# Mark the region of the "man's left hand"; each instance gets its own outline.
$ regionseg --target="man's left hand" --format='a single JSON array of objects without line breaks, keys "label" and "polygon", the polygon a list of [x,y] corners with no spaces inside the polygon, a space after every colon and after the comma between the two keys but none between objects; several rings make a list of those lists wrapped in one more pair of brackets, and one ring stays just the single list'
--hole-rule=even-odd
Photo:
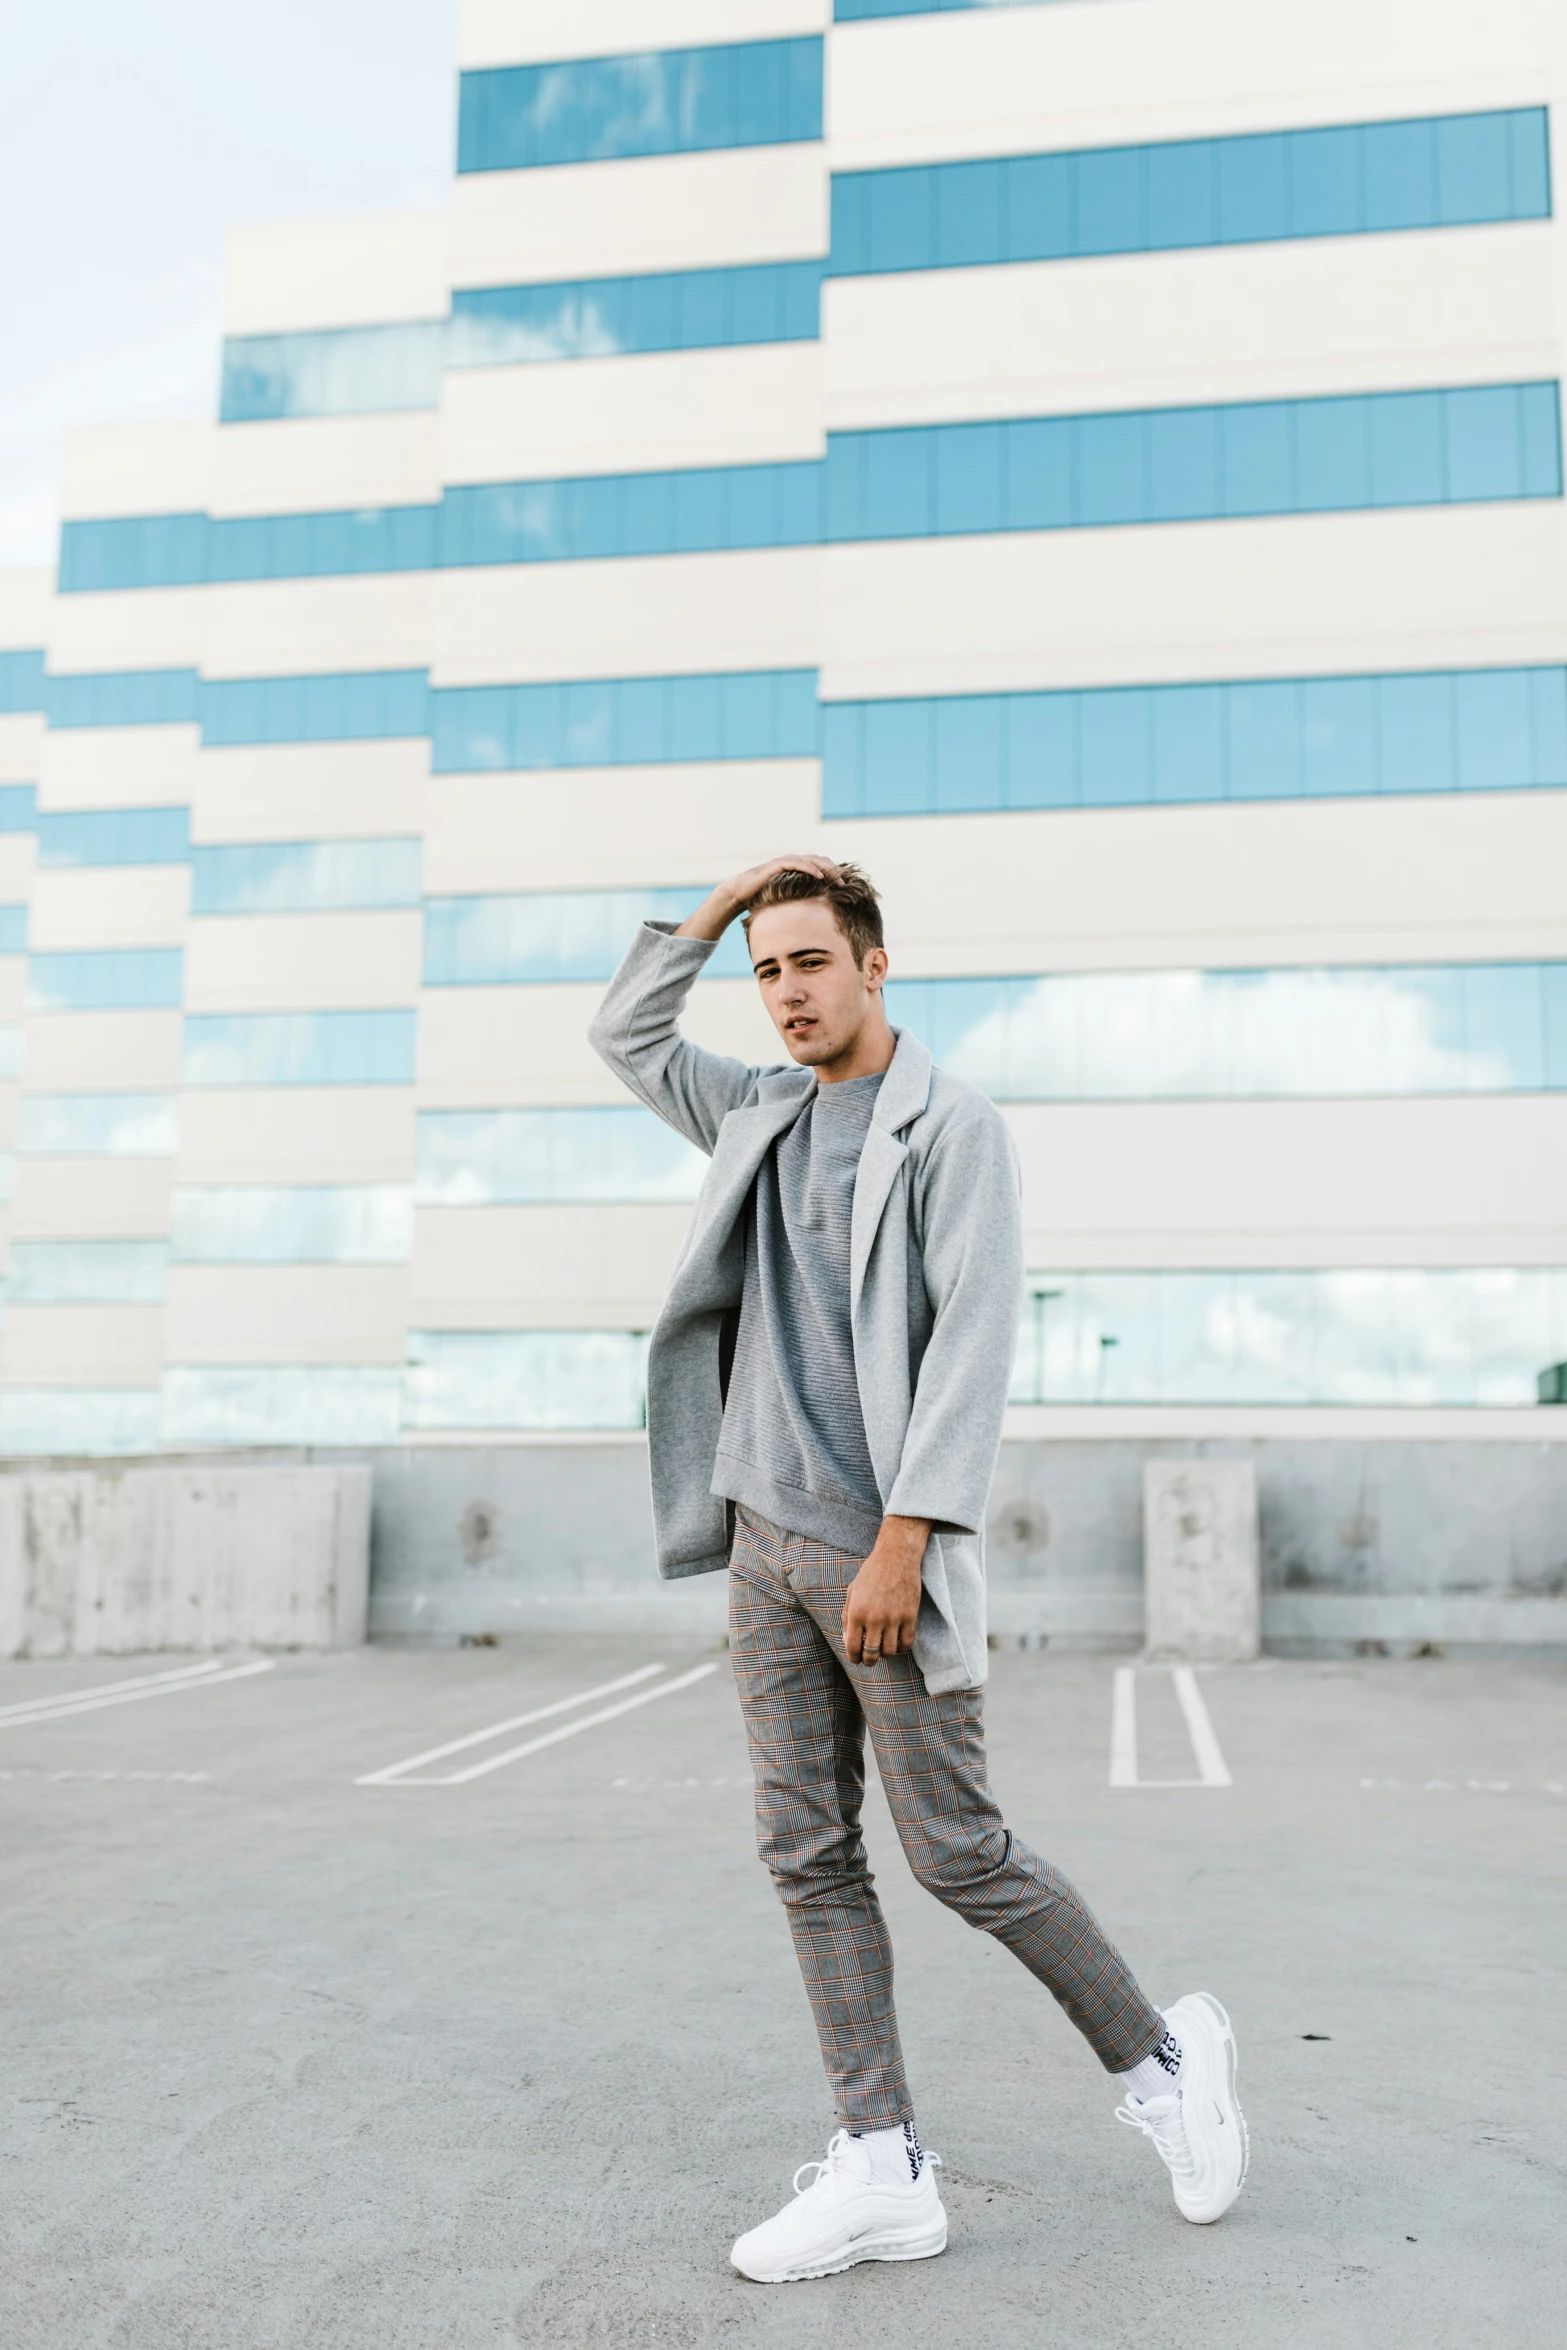
[{"label": "man's left hand", "polygon": [[869,1666],[913,1648],[922,1592],[922,1562],[930,1531],[930,1521],[890,1516],[846,1594],[842,1621],[845,1646],[850,1662]]}]

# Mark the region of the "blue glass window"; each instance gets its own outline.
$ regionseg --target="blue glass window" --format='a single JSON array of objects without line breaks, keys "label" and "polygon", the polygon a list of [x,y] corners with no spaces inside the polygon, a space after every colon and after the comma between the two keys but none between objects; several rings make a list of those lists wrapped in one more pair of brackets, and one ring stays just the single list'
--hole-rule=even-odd
[{"label": "blue glass window", "polygon": [[[202,574],[213,579],[285,578],[811,544],[834,541],[938,535],[982,529],[1024,530],[1561,495],[1558,386],[1539,383],[879,430],[829,435],[827,460],[456,487],[435,507],[213,522]],[[68,523],[61,572],[61,591],[167,584],[147,522]]]},{"label": "blue glass window", "polygon": [[191,1263],[403,1263],[410,1258],[412,1242],[412,1196],[407,1186],[303,1186],[260,1188],[188,1187],[173,1191],[169,1250],[173,1261]]},{"label": "blue glass window", "polygon": [[807,260],[683,272],[459,290],[454,293],[446,363],[453,367],[533,364],[628,354],[816,339],[819,333],[819,301],[824,262]]},{"label": "blue glass window", "polygon": [[812,140],[822,136],[822,40],[816,37],[666,51],[465,72],[460,79],[458,170],[462,174]]},{"label": "blue glass window", "polygon": [[220,416],[223,423],[434,408],[438,401],[445,322],[427,321],[225,339],[224,343]]},{"label": "blue glass window", "polygon": [[155,1452],[158,1443],[159,1399],[157,1390],[9,1389],[0,1394],[0,1452],[10,1456],[81,1455],[115,1455],[129,1457]]},{"label": "blue glass window", "polygon": [[1368,1098],[1567,1090],[1567,1031],[1555,1054],[1556,1006],[1567,1005],[1567,964],[1511,964],[1058,974],[1025,977],[898,979],[886,989],[890,1017],[919,1036],[942,1064],[1000,1100]]},{"label": "blue glass window", "polygon": [[27,1008],[39,1012],[178,1008],[182,998],[182,955],[179,949],[141,948],[33,953],[28,964]]},{"label": "blue glass window", "polygon": [[0,1024],[0,1077],[16,1078],[21,1072],[23,1032],[19,1024]]},{"label": "blue glass window", "polygon": [[67,520],[61,527],[57,588],[62,593],[160,586],[201,584],[207,576],[209,522],[205,514],[195,512],[111,519]]},{"label": "blue glass window", "polygon": [[192,853],[192,914],[199,916],[415,907],[421,899],[421,841],[416,837],[195,847]]},{"label": "blue glass window", "polygon": [[183,807],[168,806],[37,813],[38,864],[47,868],[141,866],[184,864],[189,854],[189,810]]},{"label": "blue glass window", "polygon": [[27,952],[29,907],[24,903],[0,903],[0,955],[21,955]]},{"label": "blue glass window", "polygon": [[434,772],[666,763],[687,760],[814,757],[819,746],[815,671],[791,671],[490,687],[437,689],[432,696]]},{"label": "blue glass window", "polygon": [[914,698],[825,705],[823,812],[827,817],[1283,798],[1567,787],[1567,668],[1543,668],[1058,691],[998,696]]},{"label": "blue glass window", "polygon": [[1544,384],[1237,404],[1233,406],[900,428],[828,436],[827,537],[842,541],[1008,530],[1163,522],[1189,515],[1240,516],[1561,495],[1557,386]]},{"label": "blue glass window", "polygon": [[35,713],[45,709],[45,655],[42,650],[0,650],[0,715]]},{"label": "blue glass window", "polygon": [[510,1109],[426,1112],[418,1120],[416,1195],[421,1204],[448,1206],[582,1202],[689,1202],[696,1197],[707,1163],[705,1156],[645,1108],[617,1107]]},{"label": "blue glass window", "polygon": [[1538,218],[1550,215],[1547,111],[1534,108],[1403,122],[1387,122],[838,174],[833,177],[830,275],[855,275],[1211,246]]},{"label": "blue glass window", "polygon": [[1515,1408],[1536,1403],[1540,1372],[1567,1356],[1567,1272],[1560,1268],[1488,1268],[1030,1272],[1010,1400],[1020,1404],[1241,1404]]},{"label": "blue glass window", "polygon": [[62,527],[58,587],[62,593],[205,584],[209,582],[381,573],[434,567],[437,506],[212,519],[200,513],[65,522]]},{"label": "blue glass window", "polygon": [[35,829],[36,787],[30,784],[0,784],[0,834],[29,833]]},{"label": "blue glass window", "polygon": [[[640,923],[654,920],[677,926],[703,902],[707,889],[700,886],[683,889],[550,893],[432,898],[425,903],[424,983],[428,986],[600,983],[612,976]],[[741,925],[732,925],[705,965],[706,976],[750,977],[751,969]]]},{"label": "blue glass window", "polygon": [[110,1239],[12,1242],[6,1273],[8,1299],[17,1304],[98,1302],[113,1303],[157,1303],[163,1298],[168,1249],[163,1241]]},{"label": "blue glass window", "polygon": [[164,1374],[159,1432],[164,1445],[374,1445],[394,1442],[400,1433],[402,1376],[398,1370],[357,1365],[270,1365],[251,1367],[174,1366]]},{"label": "blue glass window", "polygon": [[198,715],[198,674],[193,668],[154,671],[55,675],[45,679],[45,705],[52,729],[70,729],[195,723]]},{"label": "blue glass window", "polygon": [[611,1330],[501,1330],[497,1331],[412,1331],[408,1334],[404,1418],[407,1429],[635,1429],[644,1425],[647,1333]]},{"label": "blue glass window", "polygon": [[820,539],[820,464],[813,462],[788,463],[449,488],[440,510],[440,563],[448,567],[587,559],[813,543]]},{"label": "blue glass window", "polygon": [[357,1085],[412,1085],[416,1071],[416,1015],[410,1010],[190,1015],[185,1020],[183,1079],[193,1087]]},{"label": "blue glass window", "polygon": [[174,1094],[154,1093],[23,1095],[17,1111],[16,1150],[24,1157],[79,1156],[173,1157],[178,1145],[178,1099]]},{"label": "blue glass window", "polygon": [[288,677],[243,678],[202,681],[198,706],[204,744],[213,747],[302,742],[417,738],[430,732],[427,671],[409,670]]}]

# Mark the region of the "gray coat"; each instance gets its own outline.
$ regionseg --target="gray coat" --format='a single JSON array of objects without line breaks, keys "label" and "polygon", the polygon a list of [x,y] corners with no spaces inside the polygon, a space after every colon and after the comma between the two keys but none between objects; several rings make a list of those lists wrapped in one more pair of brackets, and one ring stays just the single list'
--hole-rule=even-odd
[{"label": "gray coat", "polygon": [[[1016,1159],[1005,1123],[985,1095],[935,1067],[925,1046],[901,1030],[859,1162],[851,1218],[851,1325],[863,1420],[884,1513],[932,1520],[914,1656],[931,1693],[979,1686],[987,1667],[983,1527],[1010,1377],[1022,1283],[1021,1217]],[[721,1353],[742,1298],[747,1203],[765,1152],[799,1115],[817,1086],[813,1071],[794,1065],[759,1068],[696,1047],[680,1035],[677,1019],[712,947],[649,923],[636,934],[589,1032],[597,1052],[639,1099],[712,1158],[652,1339],[648,1367],[648,1431],[659,1572],[671,1579],[727,1566],[729,1506],[710,1492],[723,1412]]]}]

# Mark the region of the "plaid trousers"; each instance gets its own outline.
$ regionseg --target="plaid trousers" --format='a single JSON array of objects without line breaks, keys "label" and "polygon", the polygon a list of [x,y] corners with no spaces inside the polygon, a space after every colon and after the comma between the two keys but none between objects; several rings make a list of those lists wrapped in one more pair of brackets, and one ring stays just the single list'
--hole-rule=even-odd
[{"label": "plaid trousers", "polygon": [[994,1935],[1049,1989],[1110,2071],[1127,2071],[1162,2042],[1163,2022],[1071,1883],[1006,1828],[988,1787],[980,1691],[930,1695],[908,1653],[863,1668],[847,1662],[840,1613],[861,1558],[772,1524],[741,1507],[730,1561],[730,1643],[755,1778],[758,1846],[786,1909],[841,2126],[880,2129],[913,2118],[893,2000],[893,1958],[861,1835],[865,1731],[868,1724],[883,1787],[909,1864],[919,1882],[973,1926]]}]

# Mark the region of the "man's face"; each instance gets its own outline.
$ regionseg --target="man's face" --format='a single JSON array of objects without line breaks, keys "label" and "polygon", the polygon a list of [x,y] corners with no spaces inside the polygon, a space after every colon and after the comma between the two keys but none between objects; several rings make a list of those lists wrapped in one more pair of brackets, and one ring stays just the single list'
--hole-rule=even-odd
[{"label": "man's face", "polygon": [[826,900],[816,899],[766,908],[749,925],[749,948],[764,1002],[790,1055],[797,1063],[814,1068],[851,1050],[866,1020],[875,1014],[888,965],[884,950],[872,949],[860,967]]}]

